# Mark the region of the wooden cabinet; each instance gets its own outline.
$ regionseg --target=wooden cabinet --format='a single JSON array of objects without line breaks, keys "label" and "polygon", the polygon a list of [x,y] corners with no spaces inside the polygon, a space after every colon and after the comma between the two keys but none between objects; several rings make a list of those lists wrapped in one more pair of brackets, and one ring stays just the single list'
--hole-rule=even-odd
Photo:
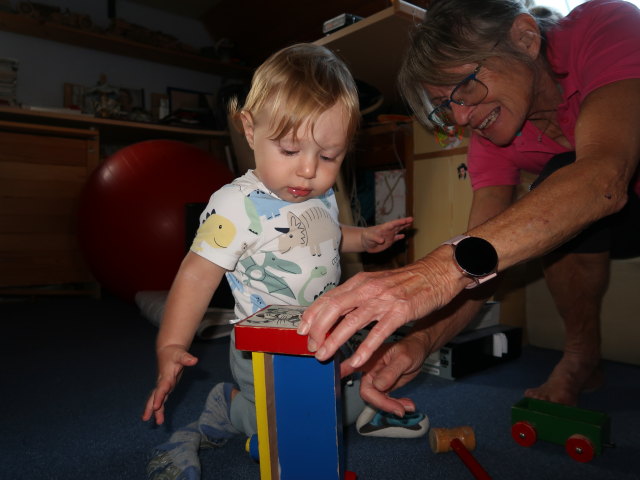
[{"label": "wooden cabinet", "polygon": [[87,178],[99,162],[99,135],[96,130],[67,128],[12,122],[0,121],[0,287],[32,286],[90,282],[91,276],[80,254],[76,237],[76,215],[80,193]]},{"label": "wooden cabinet", "polygon": [[9,107],[0,107],[0,293],[55,293],[96,292],[96,286],[79,250],[76,233],[77,211],[81,192],[86,180],[101,160],[101,143],[105,142],[123,146],[140,141],[159,138],[186,141],[225,159],[225,147],[228,143],[228,132],[195,129],[103,119],[80,115],[39,112]]},{"label": "wooden cabinet", "polygon": [[467,230],[472,193],[469,177],[466,171],[466,158],[468,138],[463,138],[460,145],[448,150],[437,142],[433,133],[414,122],[413,129],[414,152],[413,159],[413,202],[415,234],[413,238],[412,259],[415,260],[429,253],[444,241]]}]

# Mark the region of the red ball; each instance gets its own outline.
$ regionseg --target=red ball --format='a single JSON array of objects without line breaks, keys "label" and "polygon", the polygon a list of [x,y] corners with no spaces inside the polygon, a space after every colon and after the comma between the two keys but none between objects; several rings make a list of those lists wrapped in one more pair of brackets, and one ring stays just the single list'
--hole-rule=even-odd
[{"label": "red ball", "polygon": [[126,300],[132,300],[137,292],[148,290],[168,290],[192,239],[187,239],[185,216],[186,204],[207,202],[213,192],[233,180],[233,174],[224,162],[199,148],[182,142],[169,140],[152,140],[142,142],[123,148],[111,156],[92,173],[84,188],[79,209],[79,242],[90,270],[103,288]]}]

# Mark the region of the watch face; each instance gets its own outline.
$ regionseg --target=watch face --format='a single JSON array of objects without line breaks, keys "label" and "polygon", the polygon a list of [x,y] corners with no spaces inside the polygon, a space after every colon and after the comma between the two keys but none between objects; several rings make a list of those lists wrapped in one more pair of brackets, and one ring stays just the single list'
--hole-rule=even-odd
[{"label": "watch face", "polygon": [[475,237],[469,237],[463,239],[456,245],[455,258],[461,268],[469,274],[476,277],[482,277],[491,274],[496,270],[498,261],[497,253],[492,245],[487,241],[481,238]]}]

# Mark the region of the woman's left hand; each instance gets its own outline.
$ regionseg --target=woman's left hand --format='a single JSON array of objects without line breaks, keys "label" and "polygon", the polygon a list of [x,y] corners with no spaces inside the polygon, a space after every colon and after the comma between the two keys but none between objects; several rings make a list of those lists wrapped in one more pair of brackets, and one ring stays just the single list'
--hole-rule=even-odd
[{"label": "woman's left hand", "polygon": [[[360,392],[362,399],[373,407],[389,412],[401,417],[408,412],[414,412],[416,408],[415,403],[409,398],[395,398],[388,396],[390,392],[408,383],[416,377],[420,371],[429,349],[418,336],[410,335],[397,342],[383,344],[362,368],[363,374],[360,387]],[[345,361],[341,366],[341,376],[351,375],[356,370]]]}]

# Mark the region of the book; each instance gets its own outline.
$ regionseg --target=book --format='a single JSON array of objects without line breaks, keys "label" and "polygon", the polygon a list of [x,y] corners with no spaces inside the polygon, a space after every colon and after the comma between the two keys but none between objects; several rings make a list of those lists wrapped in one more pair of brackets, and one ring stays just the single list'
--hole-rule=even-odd
[{"label": "book", "polygon": [[312,356],[315,354],[307,349],[307,336],[297,335],[297,328],[306,307],[289,305],[268,305],[235,325],[235,334],[236,348],[242,350],[269,353],[303,355]]}]

